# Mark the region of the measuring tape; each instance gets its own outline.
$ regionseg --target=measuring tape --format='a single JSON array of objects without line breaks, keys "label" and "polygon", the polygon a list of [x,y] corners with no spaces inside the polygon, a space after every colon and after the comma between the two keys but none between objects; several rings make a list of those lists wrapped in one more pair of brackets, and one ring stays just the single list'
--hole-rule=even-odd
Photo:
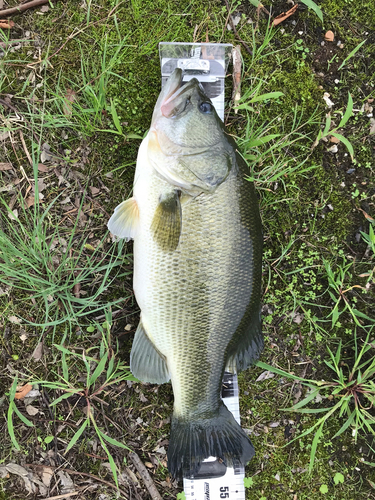
[{"label": "measuring tape", "polygon": [[[183,69],[183,83],[193,78],[197,78],[202,85],[206,94],[211,100],[220,118],[224,121],[225,76],[233,48],[232,44],[188,43],[160,42],[159,47],[160,61],[163,87],[171,73],[177,68]],[[183,483],[186,500],[217,500],[221,499],[238,500],[245,500],[244,476],[245,477],[244,467],[239,463],[229,467],[214,457],[210,457],[202,462],[199,472],[192,478],[184,478]],[[223,401],[236,420],[240,425],[239,396],[237,375],[225,371],[221,395]]]}]

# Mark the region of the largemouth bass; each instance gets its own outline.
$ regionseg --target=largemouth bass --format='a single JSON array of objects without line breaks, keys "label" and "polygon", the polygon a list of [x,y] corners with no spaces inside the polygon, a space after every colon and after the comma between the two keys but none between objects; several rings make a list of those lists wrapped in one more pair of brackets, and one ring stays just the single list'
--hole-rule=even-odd
[{"label": "largemouth bass", "polygon": [[245,465],[254,455],[254,449],[249,439],[223,403],[220,395],[224,369],[233,373],[247,368],[257,359],[263,347],[260,313],[262,234],[258,203],[253,184],[244,179],[249,169],[236,151],[236,145],[226,131],[211,102],[195,78],[182,86],[182,72],[177,68],[169,78],[156,103],[150,129],[139,150],[135,175],[133,197],[117,206],[108,224],[109,230],[119,238],[134,238],[134,292],[142,313],[131,351],[131,371],[140,381],[160,384],[171,380],[174,394],[174,406],[168,455],[168,467],[173,477],[194,477],[204,459],[212,455],[230,464],[235,460]]}]

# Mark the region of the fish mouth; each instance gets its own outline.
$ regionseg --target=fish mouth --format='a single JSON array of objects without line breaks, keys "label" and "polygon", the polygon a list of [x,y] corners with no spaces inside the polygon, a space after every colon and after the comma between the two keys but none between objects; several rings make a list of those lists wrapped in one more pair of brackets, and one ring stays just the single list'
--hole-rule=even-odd
[{"label": "fish mouth", "polygon": [[188,103],[192,88],[196,87],[197,80],[194,78],[189,81],[185,84],[182,84],[182,71],[180,68],[176,68],[168,79],[155,107],[155,110],[152,122],[155,122],[159,117],[163,116],[167,118],[172,118],[183,111]]}]

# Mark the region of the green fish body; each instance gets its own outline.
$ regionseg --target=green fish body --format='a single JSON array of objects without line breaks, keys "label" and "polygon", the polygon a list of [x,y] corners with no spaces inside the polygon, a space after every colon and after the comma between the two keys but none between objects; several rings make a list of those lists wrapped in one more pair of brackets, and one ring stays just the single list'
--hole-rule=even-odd
[{"label": "green fish body", "polygon": [[245,179],[248,168],[236,151],[236,145],[226,132],[211,103],[195,78],[181,87],[181,70],[175,70],[162,90],[156,105],[150,130],[140,147],[134,182],[134,197],[118,206],[108,225],[112,233],[121,237],[134,238],[134,291],[141,310],[141,318],[131,351],[131,371],[143,382],[164,383],[171,379],[174,396],[174,406],[168,455],[168,467],[173,477],[194,477],[204,459],[214,455],[230,464],[235,460],[244,464],[252,458],[254,450],[249,439],[222,402],[220,395],[224,369],[233,373],[247,368],[257,359],[263,347],[260,316],[262,234],[258,203],[253,184]]}]

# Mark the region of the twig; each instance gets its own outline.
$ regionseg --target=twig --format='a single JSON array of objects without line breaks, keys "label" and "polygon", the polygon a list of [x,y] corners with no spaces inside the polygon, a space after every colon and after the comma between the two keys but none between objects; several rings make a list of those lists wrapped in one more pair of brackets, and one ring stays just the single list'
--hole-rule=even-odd
[{"label": "twig", "polygon": [[[53,469],[58,469],[69,474],[74,475],[80,475],[88,477],[96,480],[112,488],[117,490],[117,486],[96,476],[95,475],[83,472],[80,472],[68,469],[61,467],[47,466]],[[45,465],[33,464],[25,464],[25,466],[33,468],[42,468],[46,467]],[[119,488],[118,487],[118,491],[126,498],[127,498],[127,493]]]},{"label": "twig", "polygon": [[225,2],[229,15],[229,21],[233,31],[236,37],[239,41],[244,47],[249,54],[251,55],[253,54],[251,50],[247,44],[243,41],[239,35],[233,22],[233,20],[230,12],[230,8],[227,0],[225,0]]},{"label": "twig", "polygon": [[[24,139],[23,134],[21,130],[19,130],[19,133],[22,145],[25,153],[28,159],[31,166],[33,166],[33,162],[30,154],[28,150]],[[28,178],[27,180],[30,182]]]},{"label": "twig", "polygon": [[2,99],[0,99],[0,104],[10,109],[14,112],[16,113],[16,115],[20,116],[24,122],[28,125],[33,134],[34,138],[38,144],[39,141],[39,138],[34,131],[32,127],[30,122],[23,116],[21,112],[17,110],[14,106]]},{"label": "twig", "polygon": [[[232,51],[233,71],[233,92],[232,96],[233,98],[235,108],[240,101],[241,95],[241,67],[242,63],[241,54],[241,48],[239,45],[234,47]],[[235,110],[235,114],[239,113],[237,107]]]},{"label": "twig", "polygon": [[140,474],[143,481],[152,499],[153,500],[163,500],[159,493],[150,475],[145,466],[138,456],[135,452],[130,452],[129,457]]},{"label": "twig", "polygon": [[14,14],[19,14],[28,9],[49,3],[49,0],[33,0],[27,3],[23,4],[22,4],[16,7],[10,8],[0,11],[0,16],[8,16]]},{"label": "twig", "polygon": [[74,491],[76,492],[66,493],[61,495],[57,495],[52,497],[45,498],[45,500],[55,500],[64,499],[70,497],[75,496],[81,493],[78,491]]}]

